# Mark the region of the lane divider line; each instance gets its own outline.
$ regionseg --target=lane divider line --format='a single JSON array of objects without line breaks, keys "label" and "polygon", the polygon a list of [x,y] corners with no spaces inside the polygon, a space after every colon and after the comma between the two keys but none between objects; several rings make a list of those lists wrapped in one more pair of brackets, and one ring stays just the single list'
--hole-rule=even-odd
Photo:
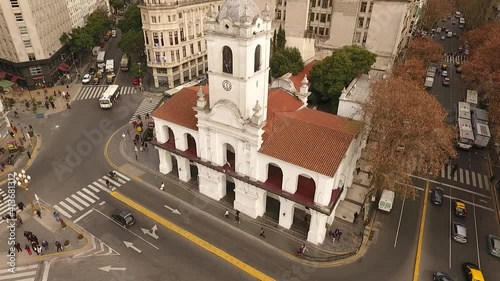
[{"label": "lane divider line", "polygon": [[416,254],[414,270],[413,277],[413,281],[418,281],[420,267],[422,248],[424,231],[425,225],[427,206],[429,190],[429,181],[426,182],[426,183],[424,199],[421,217],[420,229],[419,230],[418,240]]},{"label": "lane divider line", "polygon": [[110,193],[111,196],[127,205],[160,224],[195,244],[202,248],[226,261],[253,277],[259,280],[265,281],[269,280],[270,281],[274,279],[253,267],[239,259],[220,249],[171,222],[170,221],[151,211],[140,204],[115,191]]}]

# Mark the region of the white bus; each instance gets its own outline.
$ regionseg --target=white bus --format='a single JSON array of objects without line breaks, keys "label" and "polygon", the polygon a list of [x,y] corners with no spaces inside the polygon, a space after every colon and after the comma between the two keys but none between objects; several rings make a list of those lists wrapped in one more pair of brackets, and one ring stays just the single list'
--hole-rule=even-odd
[{"label": "white bus", "polygon": [[114,60],[112,59],[110,59],[106,61],[106,63],[105,68],[107,73],[113,73],[114,71]]},{"label": "white bus", "polygon": [[458,102],[458,118],[462,118],[464,119],[471,120],[471,107],[469,103],[465,102]]},{"label": "white bus", "polygon": [[105,61],[105,51],[100,51],[99,53],[98,51],[97,58],[96,62],[99,64],[100,63],[104,63]]},{"label": "white bus", "polygon": [[459,136],[458,135],[457,147],[463,149],[467,150],[471,149],[475,141],[474,134],[471,121],[470,119],[458,118]]},{"label": "white bus", "polygon": [[100,107],[103,108],[110,108],[115,104],[117,99],[119,95],[119,86],[117,85],[111,85],[107,87],[107,88],[101,96],[99,100]]}]

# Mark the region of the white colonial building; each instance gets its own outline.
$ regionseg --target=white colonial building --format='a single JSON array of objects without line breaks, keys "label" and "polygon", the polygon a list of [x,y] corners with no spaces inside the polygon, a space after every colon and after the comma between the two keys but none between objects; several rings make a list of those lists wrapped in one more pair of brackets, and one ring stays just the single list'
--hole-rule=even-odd
[{"label": "white colonial building", "polygon": [[[218,12],[215,8],[210,9],[205,27],[205,37],[207,41],[209,86],[183,89],[153,112],[157,140],[152,142],[158,148],[160,160],[159,170],[163,173],[175,173],[182,181],[197,180],[200,193],[216,200],[226,200],[242,213],[254,219],[268,213],[283,227],[289,229],[293,224],[304,223],[304,214],[311,218],[306,221],[308,229],[307,240],[313,243],[322,243],[326,235],[328,225],[334,220],[336,207],[345,196],[347,188],[351,185],[357,160],[360,155],[363,139],[361,135],[362,124],[357,121],[307,108],[308,82],[304,72],[293,77],[283,77],[269,86],[269,60],[272,31],[270,13],[268,8],[261,13],[253,0],[227,0]],[[309,64],[304,71],[311,70]]]}]

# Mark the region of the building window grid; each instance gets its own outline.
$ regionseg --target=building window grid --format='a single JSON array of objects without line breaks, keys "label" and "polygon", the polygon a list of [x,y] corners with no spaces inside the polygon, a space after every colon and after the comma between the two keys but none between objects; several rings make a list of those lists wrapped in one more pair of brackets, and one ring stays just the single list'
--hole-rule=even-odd
[{"label": "building window grid", "polygon": [[19,4],[18,0],[10,0],[11,6],[13,8],[19,8]]},{"label": "building window grid", "polygon": [[25,21],[23,19],[22,13],[14,13],[16,21],[19,22]]},{"label": "building window grid", "polygon": [[370,23],[371,19],[372,18],[367,18],[366,21],[365,28],[369,28]]},{"label": "building window grid", "polygon": [[363,17],[359,17],[358,20],[357,28],[358,26],[358,28],[362,28],[364,24],[364,19]]},{"label": "building window grid", "polygon": [[32,66],[29,68],[30,70],[31,75],[37,75],[42,74],[42,67],[40,66]]},{"label": "building window grid", "polygon": [[33,53],[28,53],[28,57],[29,61],[35,61],[36,59],[35,54]]},{"label": "building window grid", "polygon": [[360,11],[361,13],[365,13],[367,9],[367,2],[362,2],[360,7]]},{"label": "building window grid", "polygon": [[29,39],[25,39],[27,40],[23,40],[24,46],[26,48],[31,48],[32,46],[31,40]]},{"label": "building window grid", "polygon": [[368,12],[371,13],[372,12],[374,3],[372,3],[374,2],[370,3],[369,10]]}]

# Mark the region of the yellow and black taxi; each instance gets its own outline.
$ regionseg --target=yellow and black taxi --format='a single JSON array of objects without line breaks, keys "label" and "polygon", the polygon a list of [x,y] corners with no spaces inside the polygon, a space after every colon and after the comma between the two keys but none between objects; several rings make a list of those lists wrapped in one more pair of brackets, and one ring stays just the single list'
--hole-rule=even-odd
[{"label": "yellow and black taxi", "polygon": [[465,203],[463,201],[457,200],[453,200],[453,208],[455,216],[463,218],[466,217],[467,212]]},{"label": "yellow and black taxi", "polygon": [[478,266],[472,263],[465,263],[462,265],[462,269],[464,273],[465,277],[467,281],[485,281],[484,277],[481,271]]}]

